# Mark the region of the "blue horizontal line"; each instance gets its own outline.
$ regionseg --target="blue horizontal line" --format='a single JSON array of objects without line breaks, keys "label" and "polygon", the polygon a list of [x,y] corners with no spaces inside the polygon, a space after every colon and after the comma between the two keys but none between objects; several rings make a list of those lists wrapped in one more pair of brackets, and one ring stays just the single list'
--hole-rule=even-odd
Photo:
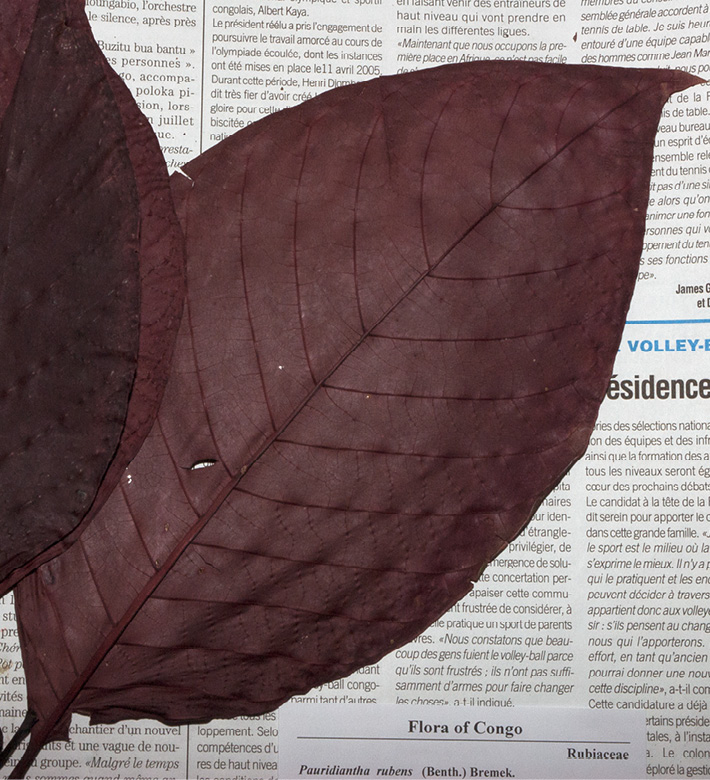
[{"label": "blue horizontal line", "polygon": [[710,319],[676,319],[674,320],[671,319],[667,320],[627,320],[626,325],[639,325],[662,324],[687,324],[710,323]]}]

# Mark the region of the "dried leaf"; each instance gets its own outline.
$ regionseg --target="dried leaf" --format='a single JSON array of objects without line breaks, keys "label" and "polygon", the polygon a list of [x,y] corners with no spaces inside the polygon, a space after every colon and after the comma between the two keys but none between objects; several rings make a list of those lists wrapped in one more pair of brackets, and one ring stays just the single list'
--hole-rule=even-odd
[{"label": "dried leaf", "polygon": [[467,592],[488,562],[519,534],[545,495],[584,452],[609,378],[637,272],[656,126],[667,95],[699,81],[679,72],[493,62],[448,66],[341,88],[256,123],[189,164],[173,185],[187,241],[188,295],[171,374],[156,425],[115,493],[71,549],[22,582],[17,593],[30,705],[41,718],[16,773],[19,777],[43,743],[66,735],[71,711],[88,713],[97,723],[142,716],[178,724],[270,710],[291,696],[369,664],[414,637]]},{"label": "dried leaf", "polygon": [[[0,454],[1,522],[0,588],[3,593],[29,571],[65,548],[108,496],[150,429],[165,385],[184,292],[182,238],[168,186],[166,167],[154,134],[120,80],[111,70],[93,39],[80,2],[58,3],[41,0],[12,98],[0,130],[0,195],[3,284],[0,306],[2,350],[0,422],[4,435]],[[4,6],[2,14],[23,13],[18,2]]]}]

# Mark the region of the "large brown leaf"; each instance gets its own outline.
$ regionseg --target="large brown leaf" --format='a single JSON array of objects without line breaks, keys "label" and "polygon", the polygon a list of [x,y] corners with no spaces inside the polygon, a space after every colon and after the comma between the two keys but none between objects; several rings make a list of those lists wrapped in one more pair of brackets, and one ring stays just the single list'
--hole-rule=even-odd
[{"label": "large brown leaf", "polygon": [[292,695],[371,663],[415,636],[468,591],[487,563],[521,531],[544,496],[583,453],[606,388],[635,279],[642,240],[655,129],[666,96],[699,80],[678,72],[495,62],[449,66],[342,88],[258,122],[196,159],[173,182],[187,241],[188,294],[171,375],[156,425],[115,493],[72,548],[20,584],[17,597],[31,708],[40,716],[17,777],[45,741],[65,736],[72,710],[102,722],[141,716],[177,723],[268,711]]},{"label": "large brown leaf", "polygon": [[[61,551],[104,502],[151,427],[165,385],[184,292],[182,238],[170,194],[165,163],[152,130],[94,42],[80,2],[61,3],[41,0],[0,133],[0,234],[2,238],[2,296],[0,306],[2,348],[0,422],[3,433],[0,462],[0,592],[5,592],[30,569]],[[28,16],[16,0],[3,6],[2,16],[10,18],[16,10],[17,36],[25,41]],[[19,56],[14,47],[2,46],[4,58],[14,67]]]}]

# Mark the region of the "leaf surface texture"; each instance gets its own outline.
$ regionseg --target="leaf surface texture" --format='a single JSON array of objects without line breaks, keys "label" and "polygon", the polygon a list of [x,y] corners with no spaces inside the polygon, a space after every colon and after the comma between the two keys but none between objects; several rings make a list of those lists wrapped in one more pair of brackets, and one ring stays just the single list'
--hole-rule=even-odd
[{"label": "leaf surface texture", "polygon": [[6,2],[0,15],[10,25],[3,29],[1,62],[13,87],[0,128],[0,236],[0,308],[3,361],[0,370],[0,426],[4,433],[0,449],[0,585],[3,593],[27,572],[68,545],[82,520],[86,523],[109,494],[152,426],[166,381],[184,295],[184,264],[181,232],[176,219],[163,158],[152,130],[96,45],[83,12],[83,3],[42,1],[35,3]]},{"label": "leaf surface texture", "polygon": [[188,293],[168,385],[155,426],[115,492],[72,548],[20,583],[17,596],[31,707],[41,716],[19,774],[41,744],[66,734],[71,711],[84,712],[100,723],[145,716],[176,724],[259,712],[376,660],[418,634],[467,592],[488,562],[519,534],[545,496],[584,452],[609,379],[638,267],[656,126],[667,95],[699,81],[679,72],[495,62],[448,66],[340,88],[258,122],[210,150],[173,177],[174,197],[186,237]]}]

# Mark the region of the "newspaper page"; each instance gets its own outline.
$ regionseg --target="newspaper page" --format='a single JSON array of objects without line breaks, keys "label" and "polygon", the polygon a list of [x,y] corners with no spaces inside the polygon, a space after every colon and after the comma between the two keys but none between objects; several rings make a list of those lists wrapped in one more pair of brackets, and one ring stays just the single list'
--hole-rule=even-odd
[{"label": "newspaper page", "polygon": [[[587,453],[543,503],[527,530],[492,562],[470,593],[415,641],[349,677],[317,688],[295,701],[316,708],[327,704],[486,707],[504,710],[529,705],[644,713],[648,777],[710,777],[710,383],[710,91],[702,84],[673,96],[665,107],[658,133],[645,240],[638,282],[612,379]],[[228,136],[267,115],[349,82],[450,63],[494,58],[641,67],[677,67],[705,77],[710,70],[710,5],[694,0],[219,0],[86,0],[89,19],[104,52],[152,123],[170,168],[175,169]],[[29,777],[225,780],[262,780],[278,777],[279,712],[180,728],[140,719],[102,727],[75,715],[69,743],[52,743],[42,751]],[[11,595],[5,599],[0,630],[0,716],[6,743],[26,713],[23,670]]]}]

